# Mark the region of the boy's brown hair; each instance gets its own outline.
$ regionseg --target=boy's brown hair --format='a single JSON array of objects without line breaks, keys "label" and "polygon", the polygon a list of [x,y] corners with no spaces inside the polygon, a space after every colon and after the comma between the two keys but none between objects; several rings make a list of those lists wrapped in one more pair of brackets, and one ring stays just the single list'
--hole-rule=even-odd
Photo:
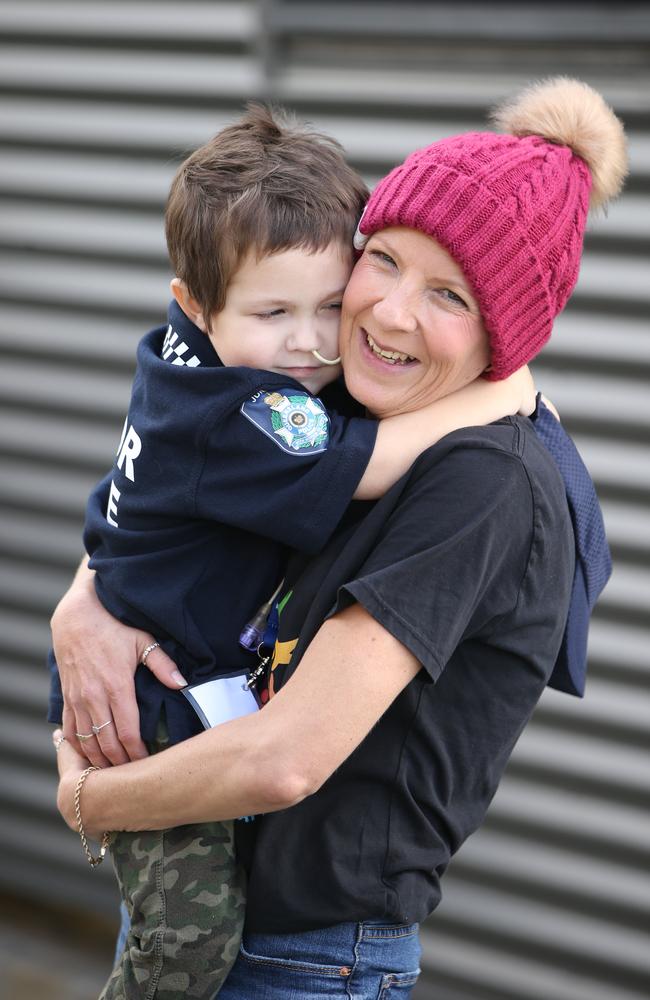
[{"label": "boy's brown hair", "polygon": [[227,286],[246,254],[253,248],[258,258],[286,249],[303,248],[307,253],[322,250],[335,240],[351,247],[354,232],[369,193],[359,174],[346,163],[340,143],[300,122],[286,111],[250,103],[242,119],[224,129],[184,161],[172,182],[165,213],[167,244],[172,267],[199,305],[209,330],[211,317],[224,307]]}]

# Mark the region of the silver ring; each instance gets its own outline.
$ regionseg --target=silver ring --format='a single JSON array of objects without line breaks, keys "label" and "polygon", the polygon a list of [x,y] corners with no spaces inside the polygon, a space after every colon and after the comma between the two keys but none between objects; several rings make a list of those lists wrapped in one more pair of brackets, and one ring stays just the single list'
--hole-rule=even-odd
[{"label": "silver ring", "polygon": [[92,732],[97,736],[101,730],[112,723],[113,719],[109,719],[108,721],[98,726],[93,725],[91,726]]},{"label": "silver ring", "polygon": [[60,747],[65,740],[65,736],[61,735],[54,743],[54,747],[56,752],[58,753]]},{"label": "silver ring", "polygon": [[146,661],[148,656],[155,648],[159,647],[160,643],[156,640],[154,643],[150,644],[144,649],[140,662],[144,665],[146,665]]},{"label": "silver ring", "polygon": [[88,734],[83,734],[76,732],[75,731],[75,736],[82,742],[91,738],[94,738],[96,734],[92,732]]}]

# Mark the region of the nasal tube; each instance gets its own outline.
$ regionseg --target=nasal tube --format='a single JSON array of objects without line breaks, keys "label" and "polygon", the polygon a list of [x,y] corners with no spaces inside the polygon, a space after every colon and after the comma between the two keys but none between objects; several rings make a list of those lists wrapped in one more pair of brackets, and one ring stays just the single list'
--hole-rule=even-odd
[{"label": "nasal tube", "polygon": [[326,359],[315,349],[311,352],[315,358],[323,364],[331,366],[336,365],[340,363],[341,359],[340,355],[333,360]]}]

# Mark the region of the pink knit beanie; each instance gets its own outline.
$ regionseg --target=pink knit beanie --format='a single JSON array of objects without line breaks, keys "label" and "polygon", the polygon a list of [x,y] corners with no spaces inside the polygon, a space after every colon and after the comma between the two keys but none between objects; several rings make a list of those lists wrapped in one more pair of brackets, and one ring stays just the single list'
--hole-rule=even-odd
[{"label": "pink knit beanie", "polygon": [[460,265],[475,292],[491,344],[491,379],[502,379],[533,358],[550,336],[555,316],[563,309],[577,281],[588,210],[603,205],[620,191],[627,169],[626,143],[622,125],[600,95],[579,80],[556,78],[536,84],[494,112],[493,120],[502,133],[468,133],[445,139],[415,152],[378,184],[370,197],[355,236],[355,246],[361,250],[372,233],[394,225],[417,229],[436,239]]}]

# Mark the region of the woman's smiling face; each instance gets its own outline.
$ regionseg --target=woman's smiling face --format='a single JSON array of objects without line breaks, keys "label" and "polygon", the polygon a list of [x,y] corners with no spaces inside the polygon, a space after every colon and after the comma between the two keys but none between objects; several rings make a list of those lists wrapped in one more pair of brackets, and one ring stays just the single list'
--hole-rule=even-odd
[{"label": "woman's smiling face", "polygon": [[352,274],[343,298],[340,345],[347,389],[378,418],[419,409],[474,380],[488,367],[490,358],[488,335],[484,328],[477,301],[460,267],[443,247],[430,237],[416,230],[402,227],[390,227],[372,235]]}]

